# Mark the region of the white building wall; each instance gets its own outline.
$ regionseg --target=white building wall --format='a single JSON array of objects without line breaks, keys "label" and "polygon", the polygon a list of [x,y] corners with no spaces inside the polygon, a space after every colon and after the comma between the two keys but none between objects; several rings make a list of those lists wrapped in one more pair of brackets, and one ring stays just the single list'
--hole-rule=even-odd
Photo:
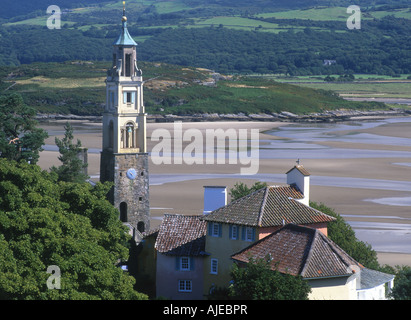
[{"label": "white building wall", "polygon": [[295,199],[302,203],[308,206],[309,204],[309,200],[310,194],[309,196],[310,186],[310,177],[308,176],[303,175],[300,171],[294,168],[294,169],[288,172],[287,175],[287,184],[291,185],[294,184],[299,188],[302,193],[303,193],[304,197],[303,199]]},{"label": "white building wall", "polygon": [[380,285],[373,288],[365,289],[361,290],[357,290],[357,294],[358,300],[386,300],[386,294],[385,283]]}]

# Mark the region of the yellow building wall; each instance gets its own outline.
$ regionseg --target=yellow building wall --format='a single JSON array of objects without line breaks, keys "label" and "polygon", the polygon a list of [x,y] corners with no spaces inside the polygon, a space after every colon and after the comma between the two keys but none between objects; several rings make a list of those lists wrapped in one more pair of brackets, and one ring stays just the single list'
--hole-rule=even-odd
[{"label": "yellow building wall", "polygon": [[312,289],[309,295],[309,300],[356,300],[357,298],[356,286],[357,280],[354,276],[349,277],[344,277],[332,278],[317,280],[309,280],[308,282]]},{"label": "yellow building wall", "polygon": [[[231,255],[239,251],[252,244],[253,242],[241,240],[241,232],[239,235],[239,239],[233,240],[229,238],[229,224],[221,224],[222,229],[221,237],[216,237],[210,236],[207,231],[206,242],[206,252],[211,254],[204,259],[204,294],[208,296],[211,286],[222,287],[228,287],[231,280],[230,273],[233,263],[231,259]],[[211,274],[211,259],[218,259],[218,274]]]}]

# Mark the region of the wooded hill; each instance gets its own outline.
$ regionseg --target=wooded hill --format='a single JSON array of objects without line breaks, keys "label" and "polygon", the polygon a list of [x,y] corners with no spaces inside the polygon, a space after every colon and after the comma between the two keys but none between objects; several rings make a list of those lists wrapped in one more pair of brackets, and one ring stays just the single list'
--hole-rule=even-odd
[{"label": "wooded hill", "polygon": [[[210,1],[188,0],[158,1],[127,1],[128,30],[139,44],[138,51],[140,60],[207,68],[223,73],[265,73],[299,75],[318,75],[360,73],[390,75],[411,74],[411,11],[406,0],[361,1],[362,25],[360,30],[347,30],[346,21],[350,15],[345,11],[352,2],[343,0],[333,1],[318,0],[276,1],[214,0]],[[35,62],[61,62],[77,59],[81,60],[106,61],[111,60],[111,44],[118,37],[122,12],[122,1],[81,0],[82,6],[75,8],[80,0],[66,0],[54,1],[63,10],[61,30],[50,30],[46,28],[47,15],[45,1],[30,1],[18,17],[12,9],[27,4],[25,0],[14,1],[6,0],[2,5],[4,18],[0,22],[0,65],[17,65]],[[325,65],[326,60],[335,62]]]},{"label": "wooded hill", "polygon": [[[144,71],[145,87],[145,103],[148,114],[166,114],[187,115],[199,113],[240,114],[281,112],[286,111],[298,114],[304,114],[328,110],[345,109],[368,110],[385,108],[385,104],[375,103],[346,101],[333,92],[313,89],[257,78],[251,78],[244,76],[225,76],[206,69],[179,66],[161,63],[140,62],[139,67]],[[0,94],[20,93],[26,104],[36,108],[41,113],[87,115],[101,115],[105,101],[105,76],[110,63],[102,62],[71,61],[60,63],[36,63],[14,67],[0,67]]]}]

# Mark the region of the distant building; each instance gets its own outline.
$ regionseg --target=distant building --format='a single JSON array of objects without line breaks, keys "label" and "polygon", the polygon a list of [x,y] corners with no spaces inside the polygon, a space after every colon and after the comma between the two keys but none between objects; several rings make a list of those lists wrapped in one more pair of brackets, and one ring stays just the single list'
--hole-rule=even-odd
[{"label": "distant building", "polygon": [[333,64],[336,64],[336,60],[323,60],[323,65],[325,66],[329,66]]}]

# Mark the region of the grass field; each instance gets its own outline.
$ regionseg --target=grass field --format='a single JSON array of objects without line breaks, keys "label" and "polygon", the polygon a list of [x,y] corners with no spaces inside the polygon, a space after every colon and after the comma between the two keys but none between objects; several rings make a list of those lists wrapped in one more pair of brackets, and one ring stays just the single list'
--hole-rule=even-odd
[{"label": "grass field", "polygon": [[369,97],[392,98],[411,98],[411,81],[405,83],[391,82],[380,82],[376,81],[370,82],[365,82],[357,81],[359,82],[347,83],[329,83],[325,82],[311,83],[299,83],[298,85],[302,86],[316,89],[331,90],[339,94],[344,96],[361,97]]},{"label": "grass field", "polygon": [[[293,10],[278,12],[258,14],[257,17],[267,18],[286,19],[308,19],[318,21],[346,21],[351,14],[352,13],[347,13],[347,7],[319,7],[306,10]],[[362,12],[362,19],[372,19],[376,18],[378,19],[387,16],[392,15],[399,18],[411,19],[411,9],[395,9],[387,11],[378,11]]]},{"label": "grass field", "polygon": [[384,17],[393,15],[392,16],[399,18],[410,19],[411,19],[411,8],[407,9],[401,9],[386,11],[375,11],[370,13],[372,16],[378,19]]},{"label": "grass field", "polygon": [[[220,17],[206,18],[199,18],[194,20],[195,25],[190,27],[208,27],[212,26],[217,27],[221,25],[226,28],[238,30],[252,31],[267,32],[276,33],[289,30],[290,29],[303,31],[306,28],[302,26],[285,25],[281,25],[277,24],[253,19],[245,18],[238,16],[218,16]],[[321,28],[312,27],[313,30],[325,30]]]},{"label": "grass field", "polygon": [[46,88],[52,88],[56,89],[58,88],[62,89],[62,88],[66,89],[81,88],[88,88],[105,87],[105,77],[97,78],[50,78],[42,76],[35,77],[23,80],[19,80],[15,81],[17,85],[24,86],[37,86],[41,89]]},{"label": "grass field", "polygon": [[268,13],[260,14],[256,16],[264,18],[289,19],[308,19],[320,21],[335,20],[342,20],[340,21],[346,20],[349,16],[346,11],[347,11],[347,7],[333,7],[331,8],[314,8],[306,10],[292,10],[280,12]]},{"label": "grass field", "polygon": [[233,16],[219,16],[221,17],[216,17],[208,19],[199,19],[195,20],[196,25],[201,25],[208,26],[212,25],[217,26],[221,24],[225,26],[255,28],[260,26],[264,28],[276,29],[280,26],[277,24],[271,23],[245,18]]},{"label": "grass field", "polygon": [[[393,77],[381,75],[363,74],[355,74],[355,82],[324,82],[324,76],[294,76],[294,77],[278,75],[253,75],[251,77],[271,79],[279,82],[295,84],[299,86],[316,89],[326,90],[330,90],[335,92],[342,96],[359,97],[370,97],[406,99],[411,99],[411,80],[407,79],[409,75],[405,74],[398,77]],[[331,75],[337,79],[340,75]]]},{"label": "grass field", "polygon": [[174,0],[176,1],[163,1],[165,2],[157,1],[153,1],[153,3],[156,9],[159,14],[171,13],[189,9],[191,8],[188,6],[182,1]]}]

